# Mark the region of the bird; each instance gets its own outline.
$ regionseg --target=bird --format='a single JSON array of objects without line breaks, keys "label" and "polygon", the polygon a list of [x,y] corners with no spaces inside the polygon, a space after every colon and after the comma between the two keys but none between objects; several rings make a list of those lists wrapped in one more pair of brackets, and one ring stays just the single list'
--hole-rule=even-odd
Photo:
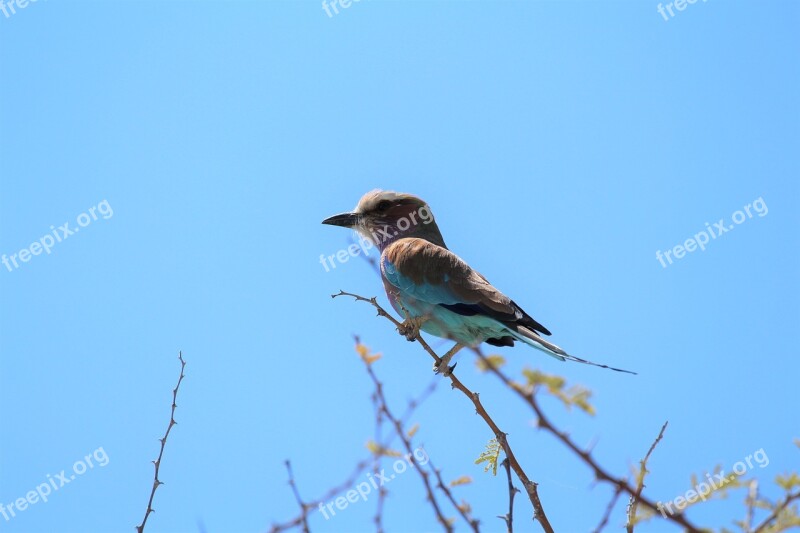
[{"label": "bird", "polygon": [[412,342],[421,331],[456,343],[434,366],[434,372],[449,375],[456,366],[448,366],[453,356],[464,347],[475,348],[484,343],[495,346],[513,346],[517,340],[561,361],[572,361],[607,368],[618,372],[635,373],[573,356],[543,337],[551,336],[551,332],[527,313],[514,301],[492,285],[486,278],[448,248],[428,204],[416,195],[376,189],[363,195],[353,210],[326,218],[322,224],[354,229],[378,249],[380,273],[390,304],[405,319],[398,330]]}]

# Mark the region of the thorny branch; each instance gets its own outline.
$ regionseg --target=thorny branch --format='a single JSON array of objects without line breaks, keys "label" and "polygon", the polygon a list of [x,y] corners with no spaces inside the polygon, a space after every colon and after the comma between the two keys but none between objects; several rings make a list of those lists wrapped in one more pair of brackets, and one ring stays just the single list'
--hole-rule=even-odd
[{"label": "thorny branch", "polygon": [[[319,504],[327,501],[351,488],[355,483],[357,478],[373,463],[375,458],[371,457],[360,461],[356,464],[351,473],[344,481],[333,487],[320,497],[306,504],[310,509],[319,505]],[[435,390],[439,382],[439,379],[434,379],[418,397],[410,400],[401,420],[405,423],[413,413]],[[273,524],[270,529],[270,533],[280,533],[299,526],[302,524],[302,515],[299,515],[294,518],[286,522],[278,524]],[[393,432],[386,440],[377,444],[379,450],[387,449],[391,446],[392,442],[396,436]]]},{"label": "thorny branch", "polygon": [[301,513],[300,517],[303,531],[305,533],[309,533],[308,519],[308,511],[309,507],[303,502],[298,490],[292,469],[290,460],[286,460],[285,464],[288,476],[288,481],[298,505],[301,509]]},{"label": "thorny branch", "polygon": [[371,365],[368,361],[364,360],[365,365],[368,375],[372,380],[375,387],[375,392],[382,412],[386,417],[394,426],[396,434],[399,436],[407,452],[408,459],[412,462],[416,470],[420,475],[427,494],[427,499],[433,508],[439,522],[448,533],[452,533],[453,529],[450,523],[443,514],[434,494],[431,485],[428,472],[421,468],[414,454],[414,450],[404,431],[401,421],[392,414],[388,407],[383,391],[382,383],[378,379]]},{"label": "thorny branch", "polygon": [[179,351],[179,360],[181,364],[180,373],[176,386],[173,390],[173,399],[171,407],[171,412],[169,424],[164,435],[160,440],[160,451],[158,456],[154,462],[154,480],[146,510],[142,523],[136,527],[138,533],[143,533],[147,521],[149,516],[154,510],[152,506],[156,490],[162,483],[158,477],[161,463],[167,439],[173,426],[177,424],[174,418],[177,396],[181,383],[185,376],[184,371],[186,364],[182,357],[182,353]]},{"label": "thorny branch", "polygon": [[609,522],[610,516],[617,502],[623,491],[618,485],[605,511],[602,519],[598,526],[595,529],[593,533],[601,533],[601,532]]},{"label": "thorny branch", "polygon": [[[649,499],[642,496],[647,461],[664,434],[667,424],[663,425],[659,434],[640,463],[641,467],[635,487],[631,485],[627,478],[617,478],[600,466],[592,455],[591,449],[580,448],[566,433],[556,428],[543,412],[536,397],[538,385],[526,386],[509,378],[478,349],[473,349],[485,367],[521,398],[533,411],[537,418],[537,426],[551,434],[571,451],[592,470],[597,481],[608,483],[614,487],[614,492],[595,533],[600,533],[609,522],[610,516],[623,492],[630,496],[627,514],[627,532],[633,533],[638,505],[646,506],[654,515],[660,514],[659,506]],[[453,373],[447,376],[451,381],[451,387],[459,390],[471,400],[478,414],[491,429],[506,455],[503,465],[509,476],[510,499],[508,517],[499,517],[505,519],[510,533],[513,526],[513,497],[515,489],[510,479],[510,470],[513,470],[524,486],[534,509],[534,519],[538,521],[545,533],[553,532],[538,495],[538,485],[529,479],[514,456],[505,433],[501,431],[483,407],[478,394],[469,390]],[[752,508],[748,513],[745,530],[755,533],[765,533],[768,529],[794,501],[800,500],[800,492],[792,492],[772,508],[772,512],[756,528],[752,527]],[[331,298],[346,296],[371,304],[377,311],[377,315],[385,318],[405,334],[405,325],[385,311],[377,302],[377,298],[367,298],[341,290]],[[354,472],[345,482],[329,490],[322,498],[304,506],[311,507],[345,490],[353,484],[357,476],[368,467],[370,460],[365,460],[357,464]],[[476,533],[478,521],[473,519],[460,507],[445,486],[439,472],[431,465],[438,481],[438,485]],[[683,513],[670,513],[664,518],[691,533],[700,533],[704,532],[689,521]],[[308,532],[305,514],[281,525],[273,525],[270,533],[276,533],[302,525]],[[433,503],[439,520],[449,532],[453,529],[440,513],[425,472],[424,479],[429,500]],[[416,340],[438,365],[442,360],[417,332],[408,339]],[[407,450],[412,454],[409,441],[402,432],[403,423],[396,419],[391,419]],[[379,533],[383,530],[380,519],[382,499],[380,500],[375,521]],[[150,500],[160,482],[157,477],[161,454],[156,463],[156,480]],[[143,524],[136,529],[141,533],[151,510],[149,503]],[[367,364],[378,389],[381,385]],[[170,428],[174,423],[173,419],[162,442],[162,449]],[[385,413],[388,418],[392,418],[387,409]],[[183,377],[183,360],[182,365],[180,381]],[[412,402],[409,411],[417,406]],[[378,427],[383,422],[378,416]]]},{"label": "thorny branch", "polygon": [[437,486],[445,495],[448,500],[456,509],[474,533],[479,533],[479,521],[471,517],[467,506],[458,504],[450,490],[444,482],[441,475],[441,471],[435,467],[429,457],[428,463],[431,469],[434,473],[437,479]]},{"label": "thorny branch", "polygon": [[[609,483],[619,488],[630,496],[636,495],[636,488],[631,486],[626,479],[615,477],[600,466],[592,456],[590,452],[582,449],[570,439],[568,434],[556,428],[540,407],[535,395],[536,389],[529,391],[520,384],[513,381],[488,360],[484,354],[478,349],[474,349],[475,353],[483,360],[490,372],[499,378],[505,385],[516,393],[534,412],[538,419],[538,426],[553,435],[590,467],[597,480]],[[666,514],[666,519],[674,522],[692,533],[700,533],[701,529],[689,522],[683,513]],[[656,504],[643,496],[639,496],[638,501],[656,513],[660,513]]]},{"label": "thorny branch", "polygon": [[[546,533],[553,533],[554,531],[546,515],[538,494],[538,485],[530,480],[518,462],[507,440],[506,436],[486,411],[481,402],[478,394],[471,391],[452,373],[448,377],[451,381],[452,387],[460,391],[472,401],[477,413],[485,422],[489,426],[495,437],[500,442],[512,468],[523,485],[534,508],[534,518],[539,522]],[[346,296],[352,297],[357,301],[361,301],[369,303],[377,310],[377,314],[388,319],[398,328],[402,326],[400,322],[384,310],[377,302],[377,298],[367,298],[354,294],[341,291],[331,297]],[[434,352],[418,332],[414,338],[437,363],[441,363],[441,358]]]},{"label": "thorny branch", "polygon": [[631,495],[627,511],[627,533],[633,533],[636,521],[638,502],[644,487],[644,481],[645,477],[648,472],[646,468],[648,459],[657,445],[662,439],[669,421],[665,421],[657,437],[650,447],[644,458],[640,463],[640,471],[638,477],[638,481],[635,494]]},{"label": "thorny branch", "polygon": [[800,491],[786,495],[782,502],[778,504],[770,515],[753,530],[753,533],[761,533],[767,529],[779,516],[781,512],[789,506],[794,500],[800,500]]},{"label": "thorny branch", "polygon": [[507,476],[509,495],[509,510],[506,516],[498,516],[506,522],[508,533],[513,533],[513,506],[515,494],[520,491],[513,485],[511,474],[510,465],[507,457],[501,463],[506,470]]},{"label": "thorny branch", "polygon": [[[383,426],[385,419],[377,393],[376,392],[371,395],[371,399],[375,410],[375,432],[374,441],[376,446],[383,441],[382,434]],[[383,522],[383,509],[388,491],[382,484],[378,488],[378,495],[375,514],[373,519],[376,529],[376,533],[384,533]],[[380,475],[380,469],[383,449],[379,448],[374,452],[373,475]],[[360,340],[356,336],[356,343],[359,344]]]}]

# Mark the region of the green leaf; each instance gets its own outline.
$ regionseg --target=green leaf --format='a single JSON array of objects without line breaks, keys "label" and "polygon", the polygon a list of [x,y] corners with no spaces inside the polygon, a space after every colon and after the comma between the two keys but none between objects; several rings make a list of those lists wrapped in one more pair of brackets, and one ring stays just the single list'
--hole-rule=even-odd
[{"label": "green leaf", "polygon": [[497,475],[498,461],[502,447],[496,438],[493,438],[487,443],[485,451],[481,453],[479,457],[475,460],[475,464],[487,463],[484,468],[484,472],[487,472],[492,467],[492,474]]}]

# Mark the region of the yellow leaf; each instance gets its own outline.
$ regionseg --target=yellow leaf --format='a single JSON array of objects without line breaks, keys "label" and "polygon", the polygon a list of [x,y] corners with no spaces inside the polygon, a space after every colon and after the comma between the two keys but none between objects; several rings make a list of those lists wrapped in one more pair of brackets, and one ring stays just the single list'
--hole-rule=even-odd
[{"label": "yellow leaf", "polygon": [[380,446],[372,440],[370,440],[372,439],[368,440],[365,446],[370,452],[376,455],[379,454],[380,450]]},{"label": "yellow leaf", "polygon": [[369,348],[363,344],[358,342],[355,347],[356,351],[365,363],[369,365],[381,358],[382,355],[380,353],[374,354],[370,354]]},{"label": "yellow leaf", "polygon": [[465,475],[458,478],[450,482],[450,486],[453,487],[461,485],[464,485],[472,483],[473,479],[469,476]]},{"label": "yellow leaf", "polygon": [[382,357],[382,354],[378,353],[374,354],[363,357],[363,360],[369,365],[378,360]]},{"label": "yellow leaf", "polygon": [[506,361],[502,355],[496,354],[492,354],[494,355],[489,355],[484,358],[477,359],[476,364],[479,370],[483,372],[487,371],[492,368],[498,369],[504,365]]},{"label": "yellow leaf", "polygon": [[382,455],[389,457],[401,457],[404,455],[399,451],[393,450],[388,448],[384,448],[382,452]]},{"label": "yellow leaf", "polygon": [[366,444],[366,448],[373,454],[378,456],[395,457],[402,457],[402,453],[398,451],[387,448],[384,448],[372,440],[368,440]]},{"label": "yellow leaf", "polygon": [[417,423],[410,429],[409,429],[407,434],[409,439],[413,437],[416,434],[420,427],[418,423]]}]

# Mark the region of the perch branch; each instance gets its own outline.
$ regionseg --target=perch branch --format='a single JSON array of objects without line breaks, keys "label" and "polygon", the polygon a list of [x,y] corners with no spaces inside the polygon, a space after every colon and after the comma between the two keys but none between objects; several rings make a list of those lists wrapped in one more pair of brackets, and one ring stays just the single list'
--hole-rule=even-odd
[{"label": "perch branch", "polygon": [[[451,380],[452,387],[460,391],[472,401],[477,413],[486,423],[501,444],[513,470],[522,483],[531,502],[534,510],[534,516],[546,533],[553,533],[554,531],[546,515],[538,494],[538,485],[530,480],[518,462],[507,440],[506,435],[497,425],[484,408],[477,393],[473,393],[456,377],[454,373],[450,373],[447,377]],[[384,317],[393,323],[397,328],[401,328],[401,323],[383,309],[377,302],[377,298],[367,298],[340,290],[337,294],[332,295],[332,299],[343,295],[352,297],[357,301],[361,301],[371,304],[377,311],[378,316]],[[441,358],[434,352],[418,332],[414,338],[433,359],[437,364],[441,364]]]}]

